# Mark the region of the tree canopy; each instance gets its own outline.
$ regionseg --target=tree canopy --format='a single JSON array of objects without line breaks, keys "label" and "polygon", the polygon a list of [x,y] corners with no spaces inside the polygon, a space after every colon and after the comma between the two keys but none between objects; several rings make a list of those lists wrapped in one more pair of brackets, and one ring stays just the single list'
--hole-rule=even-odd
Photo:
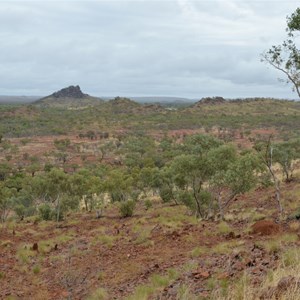
[{"label": "tree canopy", "polygon": [[300,98],[300,50],[297,48],[295,31],[296,32],[300,31],[300,8],[297,8],[294,13],[287,17],[287,37],[281,45],[274,45],[267,51],[262,54],[262,60],[281,72],[285,74],[286,79],[282,80],[292,84],[293,89],[297,94]]}]

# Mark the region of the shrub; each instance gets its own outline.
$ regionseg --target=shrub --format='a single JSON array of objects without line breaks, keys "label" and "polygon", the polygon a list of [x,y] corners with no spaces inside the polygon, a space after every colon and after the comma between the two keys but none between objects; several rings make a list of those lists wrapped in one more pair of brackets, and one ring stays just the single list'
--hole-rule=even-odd
[{"label": "shrub", "polygon": [[29,217],[34,215],[36,211],[35,207],[32,206],[26,207],[25,206],[21,204],[17,204],[14,208],[14,210],[17,215],[20,219],[23,217]]},{"label": "shrub", "polygon": [[38,265],[34,265],[33,268],[33,273],[37,275],[38,274],[40,273],[40,266]]},{"label": "shrub", "polygon": [[56,220],[60,221],[64,220],[64,216],[65,216],[63,209],[60,209],[58,218],[57,219],[58,212],[57,208],[53,209],[52,208],[50,219],[53,220],[58,221]]},{"label": "shrub", "polygon": [[193,212],[193,213],[197,211],[196,203],[195,202],[193,198],[191,193],[187,191],[182,191],[178,193],[178,197],[180,202],[181,202]]},{"label": "shrub", "polygon": [[126,217],[131,217],[133,214],[135,207],[135,202],[132,200],[128,200],[123,202],[120,204],[120,213],[121,217],[125,218]]},{"label": "shrub", "polygon": [[220,223],[219,223],[217,227],[218,227],[218,232],[221,234],[227,234],[232,231],[231,227],[225,222],[224,221]]},{"label": "shrub", "polygon": [[300,208],[298,208],[298,209],[289,215],[288,219],[291,220],[300,220]]},{"label": "shrub", "polygon": [[14,208],[14,210],[18,217],[21,218],[25,215],[25,209],[24,205],[18,204],[20,205],[16,205]]},{"label": "shrub", "polygon": [[[57,218],[57,214],[58,214],[57,208],[53,208],[48,204],[43,204],[39,206],[39,215],[41,219],[46,221],[55,220],[56,222]],[[65,213],[63,205],[62,206],[59,212],[58,221],[60,221],[64,220]]]},{"label": "shrub", "polygon": [[265,188],[272,186],[273,186],[272,178],[271,178],[270,174],[266,173],[263,173],[260,177],[260,185]]},{"label": "shrub", "polygon": [[144,205],[145,205],[145,209],[147,210],[151,208],[152,208],[152,201],[150,199],[146,199]]},{"label": "shrub", "polygon": [[164,187],[164,186],[159,189],[159,194],[163,202],[163,203],[167,203],[171,201],[173,198],[172,192],[168,187]]},{"label": "shrub", "polygon": [[135,201],[137,201],[139,199],[140,191],[139,190],[135,190],[130,193],[130,197]]},{"label": "shrub", "polygon": [[190,255],[193,259],[194,258],[198,257],[208,252],[208,249],[205,247],[198,247],[194,248],[190,253]]},{"label": "shrub", "polygon": [[52,209],[49,204],[42,204],[39,208],[39,213],[42,219],[48,221],[46,220],[51,220],[53,212],[52,213]]},{"label": "shrub", "polygon": [[126,197],[125,196],[123,192],[121,191],[114,191],[110,193],[110,195],[112,202],[119,202],[124,201]]},{"label": "shrub", "polygon": [[44,166],[44,171],[46,172],[50,172],[54,167],[52,164],[48,163],[47,162]]}]

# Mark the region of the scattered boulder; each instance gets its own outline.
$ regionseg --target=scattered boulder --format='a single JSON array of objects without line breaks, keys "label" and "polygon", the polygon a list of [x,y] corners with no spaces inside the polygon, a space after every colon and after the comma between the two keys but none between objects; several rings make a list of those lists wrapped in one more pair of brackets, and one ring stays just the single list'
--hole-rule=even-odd
[{"label": "scattered boulder", "polygon": [[266,235],[270,235],[279,233],[281,229],[280,225],[270,220],[261,220],[252,225],[252,233],[255,234]]},{"label": "scattered boulder", "polygon": [[210,274],[208,270],[204,269],[199,269],[201,270],[198,270],[192,273],[192,275],[194,279],[206,279],[210,277]]}]

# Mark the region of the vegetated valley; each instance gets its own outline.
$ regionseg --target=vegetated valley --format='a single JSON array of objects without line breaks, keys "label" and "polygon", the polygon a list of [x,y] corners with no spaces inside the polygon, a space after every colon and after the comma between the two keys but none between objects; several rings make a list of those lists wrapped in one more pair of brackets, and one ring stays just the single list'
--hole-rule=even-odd
[{"label": "vegetated valley", "polygon": [[271,99],[245,99],[226,100],[221,97],[205,98],[191,105],[140,104],[130,99],[119,97],[106,101],[82,93],[79,87],[70,87],[30,104],[0,104],[0,299],[9,299],[247,299],[299,299],[300,277],[300,257],[299,253],[300,215],[300,102]]}]

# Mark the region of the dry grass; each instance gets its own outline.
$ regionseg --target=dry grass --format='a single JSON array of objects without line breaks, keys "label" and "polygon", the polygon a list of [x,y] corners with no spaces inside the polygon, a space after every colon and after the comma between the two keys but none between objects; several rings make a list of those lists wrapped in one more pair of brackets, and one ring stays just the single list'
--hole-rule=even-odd
[{"label": "dry grass", "polygon": [[190,256],[193,258],[199,257],[203,255],[204,254],[209,252],[209,249],[206,247],[198,247],[194,248],[190,253]]},{"label": "dry grass", "polygon": [[179,274],[175,269],[169,269],[166,275],[153,274],[150,278],[150,282],[148,284],[142,285],[137,287],[133,295],[129,296],[126,300],[146,300],[154,298],[154,295],[165,288],[165,287],[169,286],[171,282],[172,282],[178,278]]},{"label": "dry grass", "polygon": [[300,300],[300,288],[294,284],[290,286],[276,297],[268,293],[269,288],[276,288],[280,280],[289,276],[299,279],[300,269],[300,254],[297,247],[292,247],[285,250],[284,254],[282,256],[281,261],[277,269],[269,272],[260,286],[253,286],[250,281],[249,275],[245,272],[240,278],[239,280],[228,285],[226,289],[213,281],[211,283],[212,292],[209,299],[220,300],[256,300],[260,299],[275,300]]}]

